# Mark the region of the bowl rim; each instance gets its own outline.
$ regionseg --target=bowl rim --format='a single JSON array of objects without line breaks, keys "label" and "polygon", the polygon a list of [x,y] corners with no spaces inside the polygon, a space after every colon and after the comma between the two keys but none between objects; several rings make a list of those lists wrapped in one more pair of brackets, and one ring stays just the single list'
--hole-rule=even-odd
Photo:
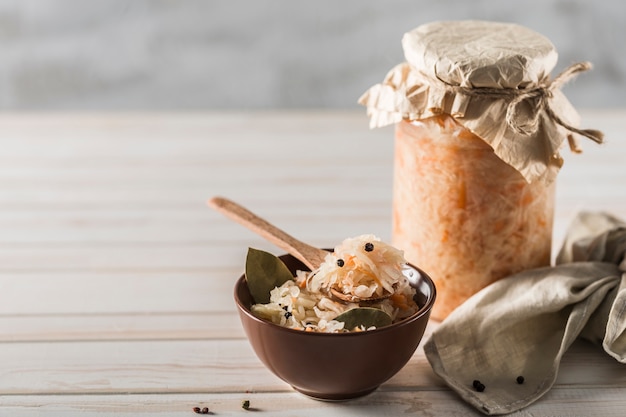
[{"label": "bowl rim", "polygon": [[235,302],[240,312],[244,313],[248,317],[261,325],[271,327],[279,331],[285,331],[289,333],[306,335],[306,337],[362,337],[368,334],[376,334],[390,331],[407,326],[430,312],[436,300],[436,287],[431,277],[421,269],[410,263],[406,264],[418,271],[430,290],[427,300],[419,310],[410,316],[392,324],[371,330],[359,332],[344,332],[338,333],[316,332],[307,332],[300,330],[288,328],[258,317],[253,314],[250,309],[243,304],[238,295],[239,288],[243,285],[247,285],[244,272],[236,281],[233,294]]}]

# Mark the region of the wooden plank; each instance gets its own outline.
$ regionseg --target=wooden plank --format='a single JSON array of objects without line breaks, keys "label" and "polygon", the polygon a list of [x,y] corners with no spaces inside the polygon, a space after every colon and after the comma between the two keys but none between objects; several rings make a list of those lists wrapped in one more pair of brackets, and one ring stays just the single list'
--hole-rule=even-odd
[{"label": "wooden plank", "polygon": [[[379,390],[365,397],[340,403],[317,401],[294,392],[266,393],[247,392],[215,394],[203,392],[188,394],[153,394],[33,396],[12,395],[0,397],[0,405],[8,417],[34,417],[44,415],[50,417],[74,417],[112,415],[121,417],[152,416],[172,417],[193,416],[192,407],[207,407],[215,416],[250,416],[250,413],[283,417],[298,415],[315,417],[338,416],[356,416],[365,415],[390,417],[404,415],[429,416],[483,416],[450,391],[443,390],[422,390],[394,392]],[[585,417],[595,416],[610,417],[622,417],[626,404],[626,388],[586,387],[566,388],[556,387],[535,403],[518,412],[507,415],[511,417],[552,416]],[[241,406],[243,400],[250,401],[251,410],[243,410]]]},{"label": "wooden plank", "polygon": [[[108,187],[92,187],[87,185],[70,189],[55,186],[26,188],[17,186],[13,188],[3,187],[0,191],[0,202],[7,208],[23,207],[43,205],[64,206],[87,207],[103,205],[117,207],[146,207],[163,205],[167,207],[176,207],[203,206],[205,201],[214,195],[222,195],[231,196],[235,194],[241,198],[268,198],[273,195],[282,195],[282,201],[288,201],[296,197],[305,201],[320,199],[327,202],[333,201],[334,195],[342,194],[342,189],[332,189],[328,187],[328,182],[316,179],[309,182],[305,188],[300,184],[270,184],[260,175],[253,181],[246,181],[240,184],[230,183],[190,185],[182,183],[177,186],[163,186],[155,182],[149,186],[128,186],[120,185]],[[349,196],[356,196],[358,201],[372,200],[377,203],[389,198],[391,182],[379,183],[369,183],[345,184],[344,199],[349,200]],[[373,194],[367,199],[363,198],[368,193]],[[337,180],[337,186],[342,182]]]},{"label": "wooden plank", "polygon": [[231,268],[235,265],[242,265],[241,260],[246,258],[239,258],[235,260],[235,256],[241,252],[245,253],[245,248],[224,245],[216,243],[201,245],[168,244],[153,246],[126,247],[121,245],[102,248],[95,246],[84,246],[78,245],[67,247],[62,246],[38,247],[0,247],[0,272],[11,271],[142,271],[177,270],[181,271],[202,269],[209,270]]},{"label": "wooden plank", "polygon": [[240,255],[229,263],[236,265],[221,269],[213,267],[196,271],[192,270],[162,271],[157,270],[133,271],[107,271],[105,267],[91,271],[55,271],[48,269],[35,272],[24,271],[0,272],[0,315],[8,316],[25,315],[51,315],[131,313],[162,313],[166,312],[189,313],[234,311],[234,302],[232,296],[235,281],[243,272],[243,261],[246,251],[242,249]]},{"label": "wooden plank", "polygon": [[114,341],[35,343],[0,343],[0,357],[4,358],[0,366],[0,394],[49,394],[130,393],[239,392],[245,390],[274,391],[288,391],[288,386],[270,373],[253,354],[247,340],[227,340],[185,341],[176,340],[162,341]]},{"label": "wooden plank", "polygon": [[[152,393],[241,392],[248,390],[267,392],[286,392],[290,388],[268,371],[256,357],[246,339],[211,339],[207,340],[189,340],[83,341],[44,343],[0,343],[0,394],[91,394],[114,393]],[[557,385],[566,386],[597,386],[626,388],[626,375],[621,366],[598,347],[581,341],[575,344],[563,359]],[[386,391],[411,390],[430,390],[436,387],[443,387],[442,381],[434,375],[420,347],[408,364],[381,388]]]},{"label": "wooden plank", "polygon": [[[241,242],[253,235],[243,228],[200,203],[196,208],[169,210],[153,208],[139,209],[79,210],[0,210],[0,246],[39,245],[52,244],[56,246],[75,243],[82,245],[113,245],[174,243],[191,244],[215,242],[215,236],[220,236],[220,242]],[[305,212],[287,204],[273,205],[252,203],[253,208],[262,216],[294,234],[305,229],[309,236],[313,235],[320,239],[326,238],[329,234],[347,236],[360,231],[370,231],[375,229],[388,231],[390,219],[390,209],[386,204],[360,206],[356,203],[340,206],[310,205]]]},{"label": "wooden plank", "polygon": [[[194,116],[169,114],[161,119],[153,116],[129,115],[124,123],[108,124],[106,115],[99,118],[78,117],[74,120],[64,123],[61,115],[55,121],[33,116],[16,117],[6,116],[0,119],[0,126],[3,130],[2,142],[4,146],[2,156],[12,159],[33,158],[73,160],[78,159],[88,162],[93,159],[101,161],[134,158],[141,161],[147,158],[164,161],[225,159],[231,161],[243,162],[247,160],[286,161],[290,155],[307,157],[320,154],[320,147],[328,150],[327,155],[352,155],[356,143],[366,145],[385,138],[391,156],[393,134],[386,129],[369,130],[362,115],[346,119],[324,114],[316,118],[304,116],[285,117],[281,115],[242,115],[248,120],[233,123],[227,114],[221,121],[219,116],[199,117],[194,121]],[[359,153],[379,159],[378,149],[367,146],[358,148]],[[314,164],[316,159],[308,159]]]},{"label": "wooden plank", "polygon": [[20,315],[0,316],[0,342],[35,342],[136,340],[175,340],[232,339],[240,339],[245,337],[238,315],[233,311],[225,312],[197,313],[146,313],[126,314],[122,313],[68,314]]},{"label": "wooden plank", "polygon": [[[102,160],[91,160],[83,158],[72,160],[35,158],[5,159],[0,167],[0,183],[4,186],[37,187],[45,184],[68,188],[82,186],[87,184],[101,187],[114,185],[123,179],[131,186],[152,185],[155,181],[165,186],[182,183],[204,186],[222,182],[223,178],[214,174],[228,172],[228,182],[239,183],[251,180],[251,172],[257,171],[270,183],[296,183],[303,179],[336,180],[353,183],[380,180],[379,174],[384,174],[383,179],[390,179],[392,174],[389,169],[391,158],[388,147],[379,147],[380,154],[373,157],[355,154],[360,158],[347,158],[341,155],[331,154],[323,161],[312,161],[310,156],[291,156],[283,161],[284,156],[275,161],[256,158],[252,155],[242,154],[243,159],[234,164],[222,156],[217,147],[211,158],[199,159],[192,154],[186,158],[180,157],[175,160],[163,158],[137,158]],[[322,171],[315,168],[324,166]],[[307,169],[302,169],[305,163]]]}]

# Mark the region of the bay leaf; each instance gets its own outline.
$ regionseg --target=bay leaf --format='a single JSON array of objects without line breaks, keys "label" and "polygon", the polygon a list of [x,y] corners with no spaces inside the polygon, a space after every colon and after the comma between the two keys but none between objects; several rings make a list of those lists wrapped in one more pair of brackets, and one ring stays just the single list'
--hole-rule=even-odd
[{"label": "bay leaf", "polygon": [[377,328],[389,325],[392,323],[392,318],[386,313],[380,309],[369,307],[359,307],[357,308],[351,309],[337,316],[334,320],[344,322],[344,328],[350,330],[362,326],[366,329],[373,326]]},{"label": "bay leaf", "polygon": [[258,249],[249,248],[246,259],[245,274],[249,290],[255,303],[265,304],[270,302],[270,291],[294,277],[291,272],[279,258],[272,254]]}]

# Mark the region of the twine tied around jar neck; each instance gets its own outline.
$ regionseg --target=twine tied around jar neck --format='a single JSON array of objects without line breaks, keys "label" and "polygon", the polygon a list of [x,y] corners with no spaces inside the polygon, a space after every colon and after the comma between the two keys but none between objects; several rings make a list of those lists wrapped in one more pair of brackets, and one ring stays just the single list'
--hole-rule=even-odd
[{"label": "twine tied around jar neck", "polygon": [[[543,112],[556,123],[569,131],[588,138],[597,143],[602,143],[604,136],[601,131],[593,129],[579,129],[569,124],[556,114],[551,107],[549,101],[555,91],[579,73],[591,69],[591,62],[581,62],[569,66],[552,80],[540,84],[536,87],[527,89],[478,87],[473,88],[450,84],[437,76],[438,81],[444,84],[449,91],[469,96],[477,96],[489,98],[509,99],[506,114],[506,122],[516,132],[523,135],[530,135],[537,131],[539,124],[539,115]],[[519,104],[536,98],[537,102],[533,107],[532,116],[529,122],[523,125],[518,122],[517,114]],[[570,134],[568,138],[571,146],[573,139]]]}]

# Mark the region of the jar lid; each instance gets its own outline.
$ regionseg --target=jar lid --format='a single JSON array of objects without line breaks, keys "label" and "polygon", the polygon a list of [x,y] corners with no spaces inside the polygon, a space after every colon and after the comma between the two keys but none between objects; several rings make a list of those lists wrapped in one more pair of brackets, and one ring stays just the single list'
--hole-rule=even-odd
[{"label": "jar lid", "polygon": [[523,88],[541,83],[547,78],[557,62],[557,53],[553,44],[543,35],[517,24],[470,20],[468,21],[444,21],[425,24],[405,34],[402,40],[405,57],[409,64],[429,76],[453,85],[474,88]]},{"label": "jar lid", "polygon": [[379,127],[405,120],[414,121],[440,114],[448,114],[491,146],[498,157],[519,171],[528,182],[540,179],[552,182],[563,162],[559,151],[566,137],[573,151],[578,151],[572,133],[580,134],[600,143],[603,135],[598,130],[578,130],[579,115],[559,88],[579,72],[590,69],[590,63],[576,63],[551,80],[550,73],[557,61],[557,53],[551,42],[543,36],[527,28],[514,24],[470,20],[435,22],[423,25],[405,34],[402,41],[406,60],[389,71],[383,82],[372,86],[358,101],[367,107],[371,127]]}]

